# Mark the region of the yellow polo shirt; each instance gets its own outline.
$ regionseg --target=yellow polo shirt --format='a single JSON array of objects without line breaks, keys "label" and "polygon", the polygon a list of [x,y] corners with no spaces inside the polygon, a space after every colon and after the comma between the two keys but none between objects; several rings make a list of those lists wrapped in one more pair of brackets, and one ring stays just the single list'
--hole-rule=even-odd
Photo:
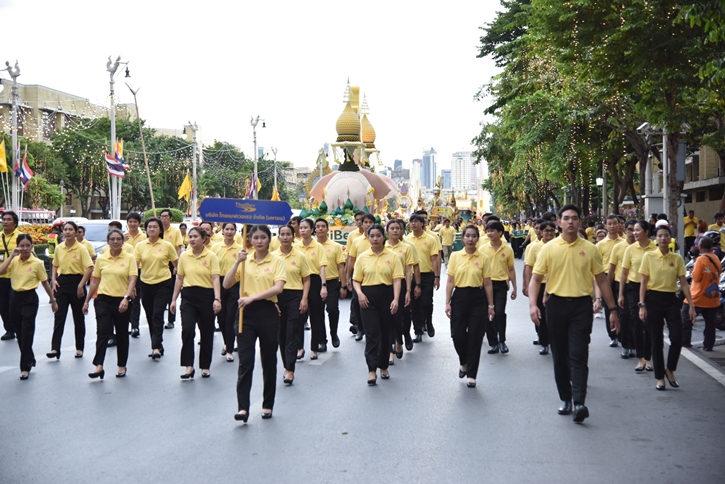
[{"label": "yellow polo shirt", "polygon": [[219,232],[215,232],[211,237],[210,240],[212,245],[219,243],[223,243],[224,239],[224,238],[223,234]]},{"label": "yellow polo shirt", "polygon": [[388,247],[383,247],[381,254],[375,254],[372,249],[368,249],[357,257],[354,267],[354,280],[360,282],[362,286],[392,285],[394,279],[403,279],[404,275],[403,266],[399,256],[392,250]]},{"label": "yellow polo shirt", "polygon": [[498,250],[494,250],[490,242],[481,246],[478,250],[483,253],[489,258],[491,266],[491,279],[494,281],[509,281],[508,268],[514,267],[514,257],[513,250],[510,246],[506,244],[505,240],[501,238],[501,244]]},{"label": "yellow polo shirt", "polygon": [[639,242],[635,241],[632,245],[628,246],[624,253],[623,258],[622,267],[629,270],[627,282],[639,283],[641,280],[639,272],[640,265],[645,253],[657,250],[657,245],[654,241],[650,241],[649,245],[644,248],[642,248]]},{"label": "yellow polo shirt", "polygon": [[[134,246],[128,243],[124,242],[122,246],[122,252],[126,252],[133,255],[134,251]],[[110,245],[105,245],[101,251],[101,255],[108,254],[110,251]]]},{"label": "yellow polo shirt", "polygon": [[678,289],[677,280],[686,273],[683,258],[678,254],[669,252],[665,255],[659,250],[645,253],[639,271],[641,275],[649,276],[647,289],[661,292],[676,293]]},{"label": "yellow polo shirt", "polygon": [[477,250],[473,254],[469,255],[464,249],[453,253],[447,267],[447,274],[454,277],[455,287],[472,287],[479,288],[483,286],[484,278],[491,278],[491,266],[489,258],[487,255]]},{"label": "yellow polo shirt", "polygon": [[419,267],[421,273],[428,273],[433,272],[433,267],[431,257],[439,254],[438,243],[438,238],[435,236],[424,231],[419,238],[413,233],[408,234],[405,238],[405,240],[413,244],[419,257]]},{"label": "yellow polo shirt", "polygon": [[307,259],[309,269],[311,275],[320,275],[320,267],[324,266],[327,267],[328,263],[326,253],[323,247],[313,238],[308,246],[305,246],[302,240],[293,244],[293,247],[303,253]]},{"label": "yellow polo shirt", "polygon": [[[623,266],[622,266],[625,249],[631,245],[627,243],[625,238],[623,244],[617,244],[613,246],[608,263],[610,265],[615,265],[616,267],[614,276],[614,280],[620,283]],[[607,267],[607,271],[610,269]]]},{"label": "yellow polo shirt", "polygon": [[147,239],[147,236],[140,229],[137,234],[134,236],[131,235],[129,231],[124,234],[127,238],[126,242],[135,247],[139,242]]},{"label": "yellow polo shirt", "polygon": [[[17,246],[17,238],[22,232],[16,228],[13,232],[9,234],[5,234],[4,231],[0,232],[0,263],[2,263],[5,259],[10,257],[10,255]],[[10,273],[7,271],[4,275],[0,275],[0,279],[5,279],[10,278]]]},{"label": "yellow polo shirt", "polygon": [[345,262],[346,258],[342,250],[342,246],[338,243],[333,241],[328,238],[324,244],[321,244],[325,252],[327,258],[328,264],[326,267],[326,280],[334,280],[339,278],[338,265]]},{"label": "yellow polo shirt", "polygon": [[698,217],[693,217],[691,220],[688,215],[688,217],[684,217],[683,221],[684,233],[684,237],[695,237],[695,230],[699,221]]},{"label": "yellow polo shirt", "polygon": [[404,268],[408,266],[413,266],[419,264],[419,259],[415,247],[409,244],[402,241],[395,246],[391,245],[389,240],[385,242],[385,246],[389,248],[399,256]]},{"label": "yellow polo shirt", "polygon": [[[595,246],[599,252],[603,262],[608,264],[610,259],[611,254],[614,247],[624,241],[618,237],[612,240],[607,234],[607,237],[601,241],[596,244]],[[606,271],[610,268],[606,267]]]},{"label": "yellow polo shirt", "polygon": [[43,262],[31,254],[27,261],[23,262],[19,256],[12,260],[6,274],[11,280],[11,284],[13,291],[17,292],[35,290],[40,283],[47,281],[47,276]]},{"label": "yellow polo shirt", "polygon": [[235,262],[242,247],[235,242],[231,246],[227,247],[223,241],[222,243],[216,244],[211,247],[211,251],[216,255],[220,266],[220,274],[222,277],[226,275],[232,267]]},{"label": "yellow polo shirt", "polygon": [[177,260],[178,256],[176,249],[170,242],[159,238],[153,245],[148,238],[138,243],[134,250],[134,257],[142,269],[141,276],[141,281],[147,284],[158,284],[171,278],[171,273],[169,269],[169,263]]},{"label": "yellow polo shirt", "polygon": [[539,275],[548,275],[547,292],[556,296],[570,298],[592,296],[593,292],[593,278],[604,272],[600,254],[594,245],[587,241],[578,237],[571,245],[560,236],[543,246],[537,257],[533,272]]},{"label": "yellow polo shirt", "polygon": [[65,242],[58,245],[55,250],[55,256],[53,260],[53,265],[58,268],[57,273],[60,275],[82,275],[88,267],[92,267],[93,263],[87,249],[81,244],[74,240],[73,245],[68,249]]},{"label": "yellow polo shirt", "polygon": [[97,293],[112,297],[124,297],[127,293],[129,278],[138,275],[138,271],[134,256],[126,251],[121,251],[118,257],[112,257],[110,253],[102,253],[98,258],[94,267],[93,276],[100,279],[100,284]]},{"label": "yellow polo shirt", "polygon": [[88,251],[89,255],[92,259],[96,257],[98,255],[97,254],[94,247],[92,243],[86,239],[79,243],[84,246]]},{"label": "yellow polo shirt", "polygon": [[441,241],[442,246],[452,246],[454,243],[456,235],[456,229],[451,226],[447,227],[449,228],[444,227],[440,229],[440,233]]},{"label": "yellow polo shirt", "polygon": [[720,232],[721,237],[720,240],[720,246],[723,251],[725,251],[725,232],[722,232],[722,229],[725,228],[725,225],[721,226],[720,226],[715,223],[708,226],[708,230],[712,230]]},{"label": "yellow polo shirt", "polygon": [[371,248],[371,244],[367,236],[361,236],[356,238],[352,244],[352,246],[348,243],[348,254],[352,257],[358,257],[362,253]]},{"label": "yellow polo shirt", "polygon": [[200,255],[196,256],[192,250],[185,251],[179,258],[177,273],[184,277],[183,283],[183,287],[190,287],[213,288],[212,275],[220,275],[220,266],[217,256],[205,246]]},{"label": "yellow polo shirt", "polygon": [[364,232],[362,232],[358,229],[356,229],[348,234],[347,243],[348,248],[350,248],[352,243],[359,237],[364,235]]},{"label": "yellow polo shirt", "polygon": [[300,251],[293,247],[289,253],[285,254],[279,249],[272,254],[283,259],[285,263],[286,277],[285,289],[292,290],[304,290],[304,285],[303,278],[310,276],[310,270],[305,255]]},{"label": "yellow polo shirt", "polygon": [[[525,265],[529,266],[533,269],[538,255],[540,251],[543,247],[545,245],[542,240],[536,242],[527,246],[525,253]],[[548,275],[544,275],[542,280],[542,284],[546,284]]]},{"label": "yellow polo shirt", "polygon": [[163,239],[170,242],[175,249],[178,247],[183,247],[184,245],[182,236],[180,230],[172,226],[171,225],[168,229],[164,229],[164,234]]},{"label": "yellow polo shirt", "polygon": [[[279,236],[274,236],[270,242],[269,249],[267,249],[271,252],[275,251],[279,249],[281,245],[281,243],[278,237]],[[239,238],[241,242],[241,238],[241,236],[240,235]],[[241,247],[241,243],[239,241],[239,243]]]},{"label": "yellow polo shirt", "polygon": [[[284,260],[279,257],[268,252],[265,258],[258,264],[255,259],[255,254],[253,251],[248,254],[244,269],[244,296],[252,296],[267,290],[274,286],[274,283],[280,280],[286,282],[287,278],[285,264]],[[241,281],[243,264],[239,264],[235,277],[235,281]],[[277,303],[277,296],[272,296],[266,300]]]}]

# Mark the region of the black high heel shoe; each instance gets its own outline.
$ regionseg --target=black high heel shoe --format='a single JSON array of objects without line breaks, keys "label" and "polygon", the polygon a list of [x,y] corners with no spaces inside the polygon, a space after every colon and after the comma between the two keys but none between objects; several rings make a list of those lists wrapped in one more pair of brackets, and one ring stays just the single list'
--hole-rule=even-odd
[{"label": "black high heel shoe", "polygon": [[239,413],[237,413],[234,415],[234,419],[237,421],[241,421],[246,423],[248,420],[249,414],[247,413],[243,414]]},{"label": "black high heel shoe", "polygon": [[272,418],[273,414],[274,413],[270,410],[268,413],[262,412],[261,414],[261,418],[264,419],[268,419]]},{"label": "black high heel shoe", "polygon": [[99,378],[99,376],[101,380],[103,380],[105,375],[105,371],[103,368],[100,372],[96,372],[90,373],[87,375],[92,379]]},{"label": "black high heel shoe", "polygon": [[680,385],[676,379],[675,380],[671,380],[669,377],[667,372],[665,372],[665,376],[669,384],[674,388],[679,388]]},{"label": "black high heel shoe", "polygon": [[122,378],[126,376],[127,370],[122,373],[118,373],[115,375],[117,379],[118,378]]},{"label": "black high heel shoe", "polygon": [[61,352],[59,351],[55,352],[51,351],[52,352],[46,353],[46,357],[50,359],[55,358],[59,359],[61,355]]},{"label": "black high heel shoe", "polygon": [[23,375],[22,373],[20,376],[20,380],[28,380],[29,376],[29,371],[28,374]]},{"label": "black high heel shoe", "polygon": [[195,374],[195,369],[191,369],[193,370],[189,373],[187,373],[180,375],[180,377],[181,379],[186,380],[193,379]]},{"label": "black high heel shoe", "polygon": [[83,353],[77,353],[73,356],[76,358],[81,358],[83,357]]}]

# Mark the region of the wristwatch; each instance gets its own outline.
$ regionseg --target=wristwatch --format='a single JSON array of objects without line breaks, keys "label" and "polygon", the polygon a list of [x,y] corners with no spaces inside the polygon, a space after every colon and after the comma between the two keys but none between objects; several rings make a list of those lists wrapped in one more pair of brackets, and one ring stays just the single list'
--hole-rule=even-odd
[{"label": "wristwatch", "polygon": [[322,287],[326,287],[328,285],[326,283],[322,283],[321,285]]},{"label": "wristwatch", "polygon": [[133,300],[134,299],[130,296],[125,296],[125,300],[126,298],[128,302],[132,302]]},{"label": "wristwatch", "polygon": [[645,303],[639,302],[638,303],[638,308],[646,308],[646,307]]}]

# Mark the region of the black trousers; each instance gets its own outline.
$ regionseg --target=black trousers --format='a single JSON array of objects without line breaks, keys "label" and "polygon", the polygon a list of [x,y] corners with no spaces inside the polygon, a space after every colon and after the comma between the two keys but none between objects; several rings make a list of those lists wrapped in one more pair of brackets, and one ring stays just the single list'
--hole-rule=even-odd
[{"label": "black trousers", "polygon": [[330,334],[332,336],[338,334],[339,319],[340,315],[339,306],[341,283],[339,279],[330,279],[326,281],[328,294],[326,299],[323,303],[328,315]]},{"label": "black trousers", "polygon": [[[361,317],[360,308],[357,293],[353,287],[351,294],[350,323],[357,327],[358,333],[364,334],[365,332],[364,324]],[[354,276],[354,270],[351,274],[351,280]]]},{"label": "black trousers", "polygon": [[[322,281],[319,275],[310,274],[310,286],[308,298],[308,304],[309,308],[307,314],[309,318],[311,330],[310,345],[311,351],[318,351],[319,345],[327,343],[325,323],[324,302],[320,295]],[[304,348],[304,334],[303,337],[301,348]]]},{"label": "black trousers", "polygon": [[[634,349],[632,325],[630,318],[627,301],[626,286],[625,289],[625,303],[624,307],[619,307],[618,299],[619,289],[619,285],[624,283],[614,281],[612,286],[619,311],[618,318],[619,316],[620,331],[617,337],[620,343],[624,349]],[[609,318],[607,315],[607,323],[609,323]],[[608,312],[604,314],[609,314]]]},{"label": "black trousers", "polygon": [[565,298],[550,294],[548,300],[546,308],[551,350],[553,359],[555,379],[560,399],[564,401],[573,401],[577,404],[584,404],[586,399],[588,375],[588,361],[590,337],[593,324],[592,301],[590,296],[575,298]]},{"label": "black trousers", "polygon": [[213,310],[214,296],[214,289],[193,286],[182,288],[180,309],[182,330],[181,332],[182,344],[180,359],[180,366],[185,367],[194,367],[196,326],[198,325],[200,333],[199,368],[204,369],[209,369],[211,365],[213,348],[213,340],[215,329],[214,323],[215,315]]},{"label": "black trousers", "polygon": [[237,335],[239,364],[238,371],[237,390],[238,410],[249,412],[250,396],[255,359],[255,347],[259,338],[260,353],[263,375],[263,408],[272,409],[275,401],[276,389],[277,352],[280,320],[275,304],[267,300],[255,302],[245,308],[243,314],[243,331]]},{"label": "black trousers", "polygon": [[[405,309],[405,299],[407,288],[407,283],[405,279],[401,279],[401,288],[398,300],[398,310],[393,316],[393,324],[391,325],[390,338],[391,345],[394,341],[399,344],[403,344],[403,335],[406,311],[409,315],[409,307]],[[410,324],[410,320],[408,318],[408,325]]]},{"label": "black trousers", "polygon": [[643,358],[648,361],[652,359],[652,344],[651,335],[647,324],[639,318],[639,294],[641,283],[636,283],[628,282],[626,289],[626,302],[628,306],[629,319],[636,351],[637,358]]},{"label": "black trousers", "polygon": [[141,300],[142,296],[141,293],[143,285],[137,281],[140,281],[141,271],[139,270],[136,286],[136,295],[129,305],[130,315],[130,323],[132,329],[139,329],[139,324],[141,308]]},{"label": "black trousers", "polygon": [[365,355],[368,371],[373,372],[378,368],[387,369],[389,363],[390,339],[390,329],[393,323],[393,316],[390,311],[390,306],[394,298],[393,286],[381,285],[362,286],[362,291],[368,300],[368,307],[360,309],[362,319],[366,329],[366,340]]},{"label": "black trousers", "polygon": [[[0,278],[0,316],[3,322],[3,325],[5,332],[13,334],[15,325],[11,319],[10,312],[10,303],[13,291],[12,292],[11,278]],[[28,371],[27,369],[22,371]]]},{"label": "black trousers", "polygon": [[[169,294],[167,305],[170,305],[172,301],[171,299],[173,295],[173,291],[175,284],[176,279],[176,275],[174,272],[174,268],[172,263],[169,263],[169,268],[171,275],[171,294]],[[168,311],[168,323],[174,323],[176,319],[176,315]]]},{"label": "black trousers", "polygon": [[293,290],[285,289],[278,297],[278,306],[281,313],[280,320],[279,343],[280,351],[284,367],[287,371],[294,372],[296,367],[297,355],[298,350],[302,345],[302,341],[304,333],[304,316],[300,313],[299,308],[303,292],[302,290]]},{"label": "black trousers", "polygon": [[[712,349],[716,339],[716,320],[718,308],[704,308],[695,306],[696,314],[701,314],[705,321],[703,348]],[[683,345],[691,345],[693,322],[689,317],[689,306],[686,302],[682,305],[681,318],[683,323],[682,332],[682,341]]]},{"label": "black trousers", "polygon": [[542,283],[540,287],[539,293],[537,299],[537,306],[539,310],[541,315],[540,320],[540,325],[536,326],[536,330],[539,337],[539,344],[542,346],[549,346],[549,333],[547,320],[546,313],[546,308],[543,302],[544,295],[546,290],[546,284]]},{"label": "black trousers", "polygon": [[163,349],[164,312],[168,303],[171,298],[173,290],[172,278],[157,284],[150,284],[142,283],[142,303],[146,317],[149,329],[149,334],[151,339],[152,349]]},{"label": "black trousers", "polygon": [[668,327],[670,343],[667,360],[667,370],[676,371],[682,347],[682,320],[680,314],[681,304],[675,293],[648,290],[645,300],[647,308],[647,324],[652,342],[651,356],[656,379],[663,379],[665,375],[665,367],[663,350],[664,338],[663,334],[664,324]]},{"label": "black trousers", "polygon": [[485,291],[481,288],[474,288],[470,287],[462,288],[455,287],[451,300],[451,317],[450,321],[451,335],[455,349],[459,357],[459,362],[461,366],[467,365],[467,377],[475,379],[478,371],[482,344],[486,326],[487,316],[487,307],[488,303]]},{"label": "black trousers", "polygon": [[[421,281],[420,287],[421,289],[421,294],[419,298],[413,300],[412,304],[412,319],[414,330],[416,335],[422,335],[425,326],[432,327],[434,280],[434,272],[420,273]],[[414,290],[417,286],[413,280],[412,289]]]},{"label": "black trousers", "polygon": [[78,297],[77,292],[78,286],[82,279],[83,275],[59,275],[57,278],[59,288],[55,294],[58,310],[55,314],[54,321],[54,328],[52,338],[52,350],[60,351],[64,329],[69,307],[71,308],[75,327],[75,340],[76,350],[80,351],[84,351],[85,325],[85,318],[83,312],[83,307],[86,294],[86,290],[84,287],[84,294],[82,298]]},{"label": "black trousers", "polygon": [[690,252],[690,250],[694,244],[696,238],[697,237],[694,236],[690,237],[684,237],[685,255],[688,255]]},{"label": "black trousers", "polygon": [[[618,338],[616,331],[612,331],[609,321],[610,313],[611,313],[607,304],[602,297],[602,304],[604,311],[605,327],[609,338],[612,339]],[[618,287],[616,281],[612,281],[611,288],[613,296],[614,295],[619,293],[613,291],[617,290],[618,292]],[[618,316],[620,316],[622,312],[618,312]],[[619,298],[615,297],[615,301]],[[621,321],[620,323],[620,329],[621,327]]]},{"label": "black trousers", "polygon": [[129,350],[129,331],[130,307],[123,313],[119,312],[119,306],[124,297],[115,297],[99,294],[95,299],[94,305],[96,316],[96,322],[97,326],[96,333],[96,352],[93,361],[93,365],[103,365],[105,358],[109,339],[115,332],[117,344],[116,348],[117,356],[117,366],[121,367],[125,367],[127,363]]},{"label": "black trousers", "polygon": [[11,297],[8,304],[9,314],[9,319],[14,324],[11,332],[15,334],[20,351],[20,371],[30,371],[31,367],[35,366],[35,359],[32,347],[33,345],[35,329],[35,323],[39,302],[36,290],[31,290],[19,292],[11,291]]},{"label": "black trousers", "polygon": [[489,346],[494,346],[501,342],[506,342],[506,329],[507,323],[506,306],[508,291],[508,281],[492,281],[493,291],[493,296],[495,308],[495,315],[493,321],[489,321],[486,317],[487,328],[486,332]]},{"label": "black trousers", "polygon": [[220,284],[222,284],[221,297],[222,308],[217,315],[217,319],[221,330],[224,343],[227,353],[232,354],[235,343],[235,338],[238,327],[237,311],[240,292],[240,284],[237,283],[228,289],[223,289],[223,277],[221,277]]}]

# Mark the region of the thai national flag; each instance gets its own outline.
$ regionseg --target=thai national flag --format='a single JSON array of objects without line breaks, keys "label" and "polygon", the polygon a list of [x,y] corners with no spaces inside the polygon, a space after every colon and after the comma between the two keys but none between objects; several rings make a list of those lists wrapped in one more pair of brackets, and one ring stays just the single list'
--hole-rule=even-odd
[{"label": "thai national flag", "polygon": [[27,162],[27,145],[24,153],[22,163],[19,160],[19,144],[18,147],[18,161],[15,166],[14,171],[15,175],[20,179],[23,186],[23,190],[27,189],[27,184],[34,175]]},{"label": "thai national flag", "polygon": [[131,167],[126,163],[124,158],[123,157],[123,141],[116,143],[115,153],[115,157],[117,161],[117,162],[121,163],[122,166],[124,170],[129,171],[131,170]]},{"label": "thai national flag", "polygon": [[120,162],[114,157],[112,157],[107,151],[105,154],[105,158],[107,165],[107,169],[110,175],[115,176],[120,178],[124,178],[125,174],[124,167],[124,163]]}]

